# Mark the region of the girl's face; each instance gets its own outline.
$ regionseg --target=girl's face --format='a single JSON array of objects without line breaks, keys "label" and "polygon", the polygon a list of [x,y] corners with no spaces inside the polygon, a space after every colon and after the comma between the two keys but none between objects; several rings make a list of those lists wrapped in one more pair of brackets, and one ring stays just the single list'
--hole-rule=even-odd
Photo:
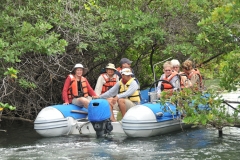
[{"label": "girl's face", "polygon": [[83,68],[77,68],[75,72],[75,75],[79,77],[81,77],[83,73]]},{"label": "girl's face", "polygon": [[164,70],[163,70],[165,75],[167,76],[171,75],[172,71],[172,68],[170,67],[165,67]]}]

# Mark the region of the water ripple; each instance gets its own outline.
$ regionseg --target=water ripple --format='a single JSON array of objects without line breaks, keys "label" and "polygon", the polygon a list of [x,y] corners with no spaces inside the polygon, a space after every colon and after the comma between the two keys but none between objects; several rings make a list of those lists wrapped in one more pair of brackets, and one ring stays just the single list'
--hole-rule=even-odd
[{"label": "water ripple", "polygon": [[[235,128],[234,129],[228,128],[224,130],[224,134],[222,138],[219,138],[217,130],[204,128],[196,129],[190,129],[183,132],[177,132],[165,135],[146,138],[131,138],[124,136],[113,136],[109,138],[95,138],[95,136],[84,136],[74,135],[50,138],[35,137],[27,141],[26,143],[22,140],[18,142],[7,140],[9,143],[6,145],[0,145],[0,153],[1,151],[0,159],[5,160],[12,159],[10,160],[25,159],[50,160],[54,159],[63,160],[81,159],[92,160],[107,160],[111,159],[116,160],[129,159],[133,160],[146,159],[150,160],[159,159],[209,159],[237,159],[240,154],[240,146],[239,144],[240,138],[239,134],[240,130]],[[33,137],[31,134],[29,137]]]}]

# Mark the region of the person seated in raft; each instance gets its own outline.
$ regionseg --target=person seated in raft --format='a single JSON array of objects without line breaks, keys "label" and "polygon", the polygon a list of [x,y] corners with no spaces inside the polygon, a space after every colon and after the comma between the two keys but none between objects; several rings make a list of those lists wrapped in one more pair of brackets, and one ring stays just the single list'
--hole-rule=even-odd
[{"label": "person seated in raft", "polygon": [[98,78],[95,88],[95,93],[98,95],[100,95],[104,93],[114,86],[119,80],[119,76],[116,74],[115,73],[116,69],[114,64],[110,63],[108,63],[105,68],[106,73],[102,73]]},{"label": "person seated in raft", "polygon": [[92,97],[95,98],[101,98],[108,99],[110,106],[111,112],[111,116],[110,118],[112,122],[116,121],[116,120],[113,113],[113,109],[118,110],[120,110],[122,114],[122,116],[124,116],[128,109],[138,104],[140,104],[140,91],[138,83],[132,76],[133,74],[130,68],[125,68],[121,70],[122,78],[122,79],[114,85],[111,89],[99,96]]},{"label": "person seated in raft", "polygon": [[187,76],[184,72],[180,72],[180,62],[178,60],[174,59],[170,61],[172,62],[171,63],[173,67],[173,70],[177,72],[179,77],[180,84],[180,88],[182,89],[184,88],[188,88],[192,86],[191,82],[187,77]]},{"label": "person seated in raft", "polygon": [[178,73],[180,72],[180,62],[177,60],[176,59],[172,59],[171,62],[173,69],[174,70]]},{"label": "person seated in raft", "polygon": [[136,77],[134,76],[134,72],[132,68],[131,67],[132,61],[131,61],[127,58],[122,58],[120,61],[120,65],[117,69],[116,75],[117,73],[119,77],[120,80],[122,77],[121,73],[122,69],[126,68],[130,68],[133,74],[132,77]]},{"label": "person seated in raft", "polygon": [[203,88],[202,76],[201,75],[199,70],[195,68],[193,68],[193,64],[192,61],[188,60],[187,60],[183,62],[182,67],[184,72],[187,76],[188,80],[190,80],[191,84],[191,87],[193,87],[193,89],[198,90],[202,90]]},{"label": "person seated in raft", "polygon": [[67,105],[71,103],[75,105],[87,108],[90,102],[91,98],[90,96],[96,96],[96,94],[90,85],[88,81],[83,75],[85,75],[88,69],[83,67],[83,65],[79,63],[74,66],[71,72],[67,77],[65,81],[64,86],[62,92],[62,96],[64,103],[62,103]]},{"label": "person seated in raft", "polygon": [[173,70],[173,67],[170,61],[166,61],[163,65],[163,70],[164,74],[161,75],[160,80],[164,80],[163,81],[159,81],[157,89],[157,93],[159,96],[160,97],[162,91],[164,91],[168,93],[167,95],[170,96],[172,95],[173,91],[176,91],[180,89],[179,79],[178,74],[177,72]]}]

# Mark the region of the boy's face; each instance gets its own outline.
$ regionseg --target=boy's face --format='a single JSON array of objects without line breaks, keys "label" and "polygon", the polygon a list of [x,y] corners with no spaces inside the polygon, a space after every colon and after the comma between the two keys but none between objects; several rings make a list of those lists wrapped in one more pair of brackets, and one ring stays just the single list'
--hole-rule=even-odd
[{"label": "boy's face", "polygon": [[131,66],[131,64],[125,63],[123,65],[122,63],[122,68],[130,68]]}]

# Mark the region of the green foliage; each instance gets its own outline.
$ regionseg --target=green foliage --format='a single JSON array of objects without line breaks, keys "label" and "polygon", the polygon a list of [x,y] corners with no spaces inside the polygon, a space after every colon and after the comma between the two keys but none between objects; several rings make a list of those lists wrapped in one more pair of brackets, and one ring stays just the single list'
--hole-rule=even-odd
[{"label": "green foliage", "polygon": [[11,68],[7,68],[7,70],[4,74],[5,76],[7,75],[11,76],[9,77],[12,78],[16,79],[17,77],[17,75],[18,71],[12,67]]},{"label": "green foliage", "polygon": [[31,88],[29,89],[35,89],[37,87],[34,83],[30,82],[27,81],[27,80],[20,78],[22,79],[18,79],[20,80],[18,81],[20,86],[25,89]]},{"label": "green foliage", "polygon": [[[33,82],[24,81],[19,73],[23,72],[20,67],[18,69],[17,66],[25,55],[29,55],[29,59],[33,54],[46,55],[51,55],[60,54],[65,52],[65,48],[68,44],[66,40],[62,39],[58,33],[54,32],[54,26],[50,22],[45,19],[46,10],[44,11],[38,12],[42,5],[40,1],[37,3],[33,3],[30,1],[22,1],[14,2],[6,0],[6,1],[1,2],[0,16],[0,54],[1,68],[0,77],[4,77],[7,76],[13,80],[8,82],[15,82],[16,78],[20,77],[19,83],[21,87],[28,88],[36,88]],[[11,105],[1,103],[2,106],[6,108],[13,109]],[[7,91],[3,91],[1,96],[4,97]],[[8,88],[5,85],[4,88]]]},{"label": "green foliage", "polygon": [[[132,66],[138,79],[139,79],[142,88],[149,86],[153,81],[153,65],[170,57],[177,59],[182,62],[188,58],[192,59],[198,65],[211,58],[211,61],[201,66],[201,73],[207,78],[213,78],[220,77],[221,86],[229,90],[235,90],[239,82],[239,25],[239,19],[240,15],[239,8],[239,1],[219,0],[220,1],[200,0],[158,0],[152,1],[140,0],[136,1],[128,0],[110,0],[106,1],[92,0],[60,0],[56,1],[48,0],[42,0],[34,1],[30,0],[18,1],[5,0],[1,3],[0,10],[0,59],[1,63],[0,72],[0,76],[2,84],[1,88],[18,88],[10,94],[1,91],[3,97],[8,98],[12,100],[11,96],[15,97],[17,90],[21,90],[21,97],[28,95],[39,98],[45,103],[51,101],[57,102],[62,100],[51,99],[50,89],[55,94],[61,92],[62,86],[57,86],[53,87],[53,82],[63,82],[62,78],[66,73],[69,67],[75,63],[83,62],[91,71],[88,75],[89,81],[94,81],[96,74],[106,63],[111,62],[117,66],[119,61],[122,57],[127,57],[133,61]],[[188,121],[205,124],[210,123],[211,115],[207,113],[201,117],[195,116]],[[162,73],[162,63],[155,67],[157,79]],[[26,72],[30,65],[36,67],[29,72]],[[195,103],[202,102],[199,98],[193,97]],[[28,102],[30,110],[40,110],[33,108]],[[188,110],[190,115],[196,112],[193,110]],[[46,92],[50,96],[44,99]],[[38,87],[41,82],[43,87]],[[180,96],[186,96],[187,92]],[[44,107],[44,104],[37,103]],[[6,84],[14,86],[6,86]]]},{"label": "green foliage", "polygon": [[186,55],[191,55],[193,53],[197,55],[200,54],[198,48],[192,44],[190,43],[180,43],[182,44],[172,45],[168,45],[168,46],[163,52],[164,54],[175,53],[181,52],[183,55],[188,56]]},{"label": "green foliage", "polygon": [[[183,121],[188,124],[201,125],[205,126],[209,124],[218,129],[221,129],[226,126],[231,126],[234,124],[239,124],[240,120],[238,116],[239,112],[239,109],[235,110],[233,115],[230,115],[227,111],[226,107],[223,103],[222,97],[217,94],[214,90],[210,89],[204,92],[197,92],[189,88],[185,88],[180,92],[174,92],[173,96],[170,97],[170,101],[173,103],[177,103],[178,110],[183,114],[184,114],[184,118]],[[163,95],[161,98],[161,103],[165,103],[167,97]]]},{"label": "green foliage", "polygon": [[[228,62],[225,66],[224,64],[223,73],[224,74],[221,79],[220,84],[222,86],[229,91],[233,90],[237,90],[240,84],[240,78],[239,74],[240,66],[240,52],[235,52],[237,53],[231,52],[227,57]],[[234,72],[229,72],[229,71],[233,71]]]},{"label": "green foliage", "polygon": [[[115,51],[120,52],[125,47],[125,53],[131,55],[133,51],[141,50],[141,48],[146,48],[146,46],[153,44],[154,39],[160,41],[164,41],[164,31],[160,27],[158,28],[157,26],[160,20],[152,14],[143,12],[136,7],[132,9],[122,8],[117,7],[119,6],[109,6],[107,9],[103,7],[99,7],[99,15],[101,22],[98,27],[100,31],[99,41],[102,42],[100,45],[95,45],[93,49],[103,54],[108,54],[104,52],[106,47],[112,47]],[[110,56],[112,55],[108,55],[108,57]],[[140,56],[140,54],[137,55]]]},{"label": "green foliage", "polygon": [[6,104],[0,102],[0,111],[3,109],[15,110],[17,108],[10,105],[8,103],[4,103]]},{"label": "green foliage", "polygon": [[58,35],[54,33],[50,34],[46,34],[49,29],[51,29],[52,26],[44,22],[45,23],[39,22],[34,25],[36,26],[33,26],[27,22],[23,22],[21,26],[22,27],[16,27],[14,32],[12,36],[10,38],[10,35],[2,34],[1,37],[4,37],[4,41],[3,39],[1,40],[2,44],[0,50],[0,58],[3,58],[6,62],[10,62],[12,63],[21,61],[18,59],[21,55],[27,52],[34,52],[43,53],[50,54],[48,55],[61,52],[60,53],[64,52],[65,48],[63,48],[67,45],[66,41],[62,40],[58,40],[59,35]]},{"label": "green foliage", "polygon": [[226,54],[222,59],[222,56],[219,63],[222,67],[221,73],[222,73],[220,84],[221,86],[230,91],[232,90],[236,90],[240,82],[239,57],[240,50],[239,41],[240,34],[239,29],[239,25],[240,5],[239,1],[231,1],[233,2],[225,3],[220,6],[215,8],[211,15],[206,18],[202,19],[198,24],[201,28],[202,32],[198,35],[197,40],[205,49],[204,50],[211,54],[207,55],[210,56]]},{"label": "green foliage", "polygon": [[[54,27],[50,23],[45,21],[40,15],[38,15],[37,11],[30,7],[34,5],[27,1],[25,5],[20,5],[15,8],[18,14],[13,14],[14,10],[14,6],[11,7],[6,4],[3,4],[4,8],[1,12],[0,22],[0,59],[4,59],[4,63],[9,63],[7,62],[13,63],[20,62],[21,56],[25,54],[33,52],[35,53],[53,55],[51,54],[61,53],[65,52],[65,48],[67,45],[67,41],[60,39],[60,35],[50,30]],[[32,16],[36,16],[34,20],[28,23]]]}]

